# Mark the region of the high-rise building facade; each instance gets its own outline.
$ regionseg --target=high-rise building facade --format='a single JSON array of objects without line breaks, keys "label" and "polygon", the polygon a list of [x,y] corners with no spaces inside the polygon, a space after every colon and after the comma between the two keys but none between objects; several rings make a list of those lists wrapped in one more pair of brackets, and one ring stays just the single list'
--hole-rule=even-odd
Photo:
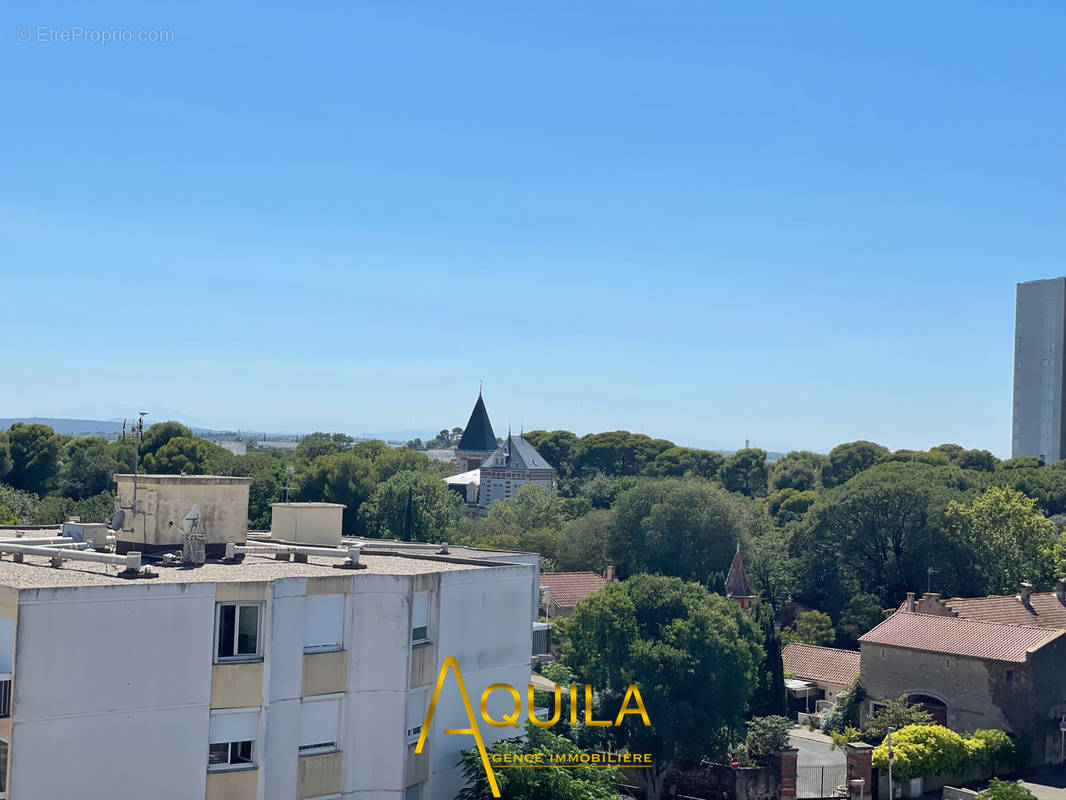
[{"label": "high-rise building facade", "polygon": [[1017,285],[1012,443],[1012,455],[1040,458],[1050,463],[1061,459],[1066,448],[1066,425],[1064,421],[1064,380],[1063,359],[1066,354],[1066,277],[1023,282]]}]

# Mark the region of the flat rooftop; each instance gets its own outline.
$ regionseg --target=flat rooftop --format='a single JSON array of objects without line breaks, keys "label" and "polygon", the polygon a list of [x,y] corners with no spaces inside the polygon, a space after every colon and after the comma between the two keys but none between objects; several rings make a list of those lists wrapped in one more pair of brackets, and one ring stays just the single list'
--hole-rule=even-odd
[{"label": "flat rooftop", "polygon": [[[130,579],[116,577],[121,567],[95,562],[67,560],[58,568],[52,567],[48,556],[25,555],[23,563],[15,563],[10,553],[3,553],[0,562],[0,585],[18,589],[37,589],[88,586],[125,585],[140,583],[163,583],[174,584],[208,582],[224,583],[265,582],[281,578],[357,576],[371,574],[394,575],[414,575],[499,567],[502,563],[477,559],[452,551],[446,556],[436,554],[434,549],[412,554],[405,551],[392,555],[362,554],[360,560],[367,568],[362,570],[342,570],[334,567],[341,559],[309,556],[307,563],[277,560],[271,555],[247,554],[241,564],[229,564],[209,561],[201,566],[193,568],[169,567],[147,558],[143,563],[159,577]],[[25,532],[19,544],[34,545],[36,539],[60,535],[58,527],[33,530],[18,528]],[[0,539],[15,540],[15,529],[0,530]],[[373,540],[369,540],[366,549],[373,549]]]}]

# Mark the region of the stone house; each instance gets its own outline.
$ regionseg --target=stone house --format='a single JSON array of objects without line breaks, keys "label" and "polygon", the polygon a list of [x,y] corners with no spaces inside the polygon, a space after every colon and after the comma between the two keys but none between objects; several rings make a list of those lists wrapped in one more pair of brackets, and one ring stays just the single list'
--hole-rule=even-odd
[{"label": "stone house", "polygon": [[1062,581],[1055,592],[1037,595],[1024,588],[1018,596],[942,600],[938,595],[927,595],[917,601],[912,593],[903,607],[860,638],[860,681],[868,697],[859,714],[863,724],[885,700],[905,696],[910,702],[923,705],[938,722],[962,733],[979,728],[995,728],[1032,737],[1031,761],[1041,763],[1059,759],[1059,721],[1066,713],[1066,632]]},{"label": "stone house", "polygon": [[783,647],[782,656],[784,669],[795,676],[794,680],[813,684],[816,690],[815,700],[824,700],[831,704],[836,698],[838,694],[848,689],[860,671],[860,652],[819,646],[796,642],[792,642]]}]

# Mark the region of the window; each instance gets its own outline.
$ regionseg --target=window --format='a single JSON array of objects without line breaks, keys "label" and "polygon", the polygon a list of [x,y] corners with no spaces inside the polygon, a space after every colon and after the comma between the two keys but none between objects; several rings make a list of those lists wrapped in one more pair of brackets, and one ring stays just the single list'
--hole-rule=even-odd
[{"label": "window", "polygon": [[422,690],[408,693],[406,713],[406,735],[408,744],[413,744],[417,742],[420,736],[425,716],[425,694]]},{"label": "window", "polygon": [[330,595],[311,595],[306,597],[305,606],[304,652],[338,651],[342,648],[344,609],[344,594],[332,594]]},{"label": "window", "polygon": [[1006,672],[1006,682],[1009,684],[1013,684],[1014,674],[1013,676],[1013,671],[1008,669]]},{"label": "window", "polygon": [[7,768],[8,756],[8,742],[0,740],[0,798],[6,798],[6,793]]},{"label": "window", "polygon": [[215,771],[255,767],[255,741],[257,737],[258,709],[225,709],[211,711],[209,727],[209,749],[208,770]]},{"label": "window", "polygon": [[252,660],[261,657],[259,629],[261,604],[231,604],[217,604],[216,639],[216,661],[239,660]]},{"label": "window", "polygon": [[404,800],[422,800],[422,790],[423,784],[417,784],[412,786],[406,787],[404,794]]},{"label": "window", "polygon": [[413,595],[412,603],[411,622],[412,635],[411,638],[414,643],[428,642],[428,625],[429,597],[428,593],[417,593]]},{"label": "window", "polygon": [[330,695],[316,698],[306,698],[302,701],[301,708],[299,754],[304,755],[336,751],[338,744],[338,733],[340,725],[340,696]]}]

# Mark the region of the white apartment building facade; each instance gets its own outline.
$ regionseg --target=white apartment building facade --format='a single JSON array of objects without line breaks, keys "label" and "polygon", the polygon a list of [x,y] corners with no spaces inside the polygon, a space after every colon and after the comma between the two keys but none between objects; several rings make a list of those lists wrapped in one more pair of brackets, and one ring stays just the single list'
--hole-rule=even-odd
[{"label": "white apartment building facade", "polygon": [[1023,456],[1041,458],[1049,463],[1060,460],[1066,450],[1066,407],[1064,403],[1064,378],[1063,361],[1066,356],[1066,276],[1052,279],[1025,282],[1017,284],[1012,435],[1012,457]]},{"label": "white apartment building facade", "polygon": [[[137,800],[451,800],[464,783],[457,767],[461,751],[473,746],[472,737],[442,734],[444,727],[466,727],[466,716],[453,680],[446,681],[423,754],[412,752],[443,658],[456,656],[475,709],[483,688],[499,681],[521,687],[528,683],[538,566],[427,553],[374,552],[366,548],[359,569],[337,569],[338,560],[312,555],[302,562],[267,554],[246,555],[242,563],[209,562],[196,568],[152,567],[159,577],[123,579],[108,565],[65,561],[57,568],[40,555],[0,558],[0,671],[7,670],[6,687],[0,682],[0,711],[0,768],[6,767],[1,797],[16,800],[83,797]],[[510,698],[498,691],[488,706],[498,719]],[[487,743],[514,734],[511,730],[482,726]]]}]

